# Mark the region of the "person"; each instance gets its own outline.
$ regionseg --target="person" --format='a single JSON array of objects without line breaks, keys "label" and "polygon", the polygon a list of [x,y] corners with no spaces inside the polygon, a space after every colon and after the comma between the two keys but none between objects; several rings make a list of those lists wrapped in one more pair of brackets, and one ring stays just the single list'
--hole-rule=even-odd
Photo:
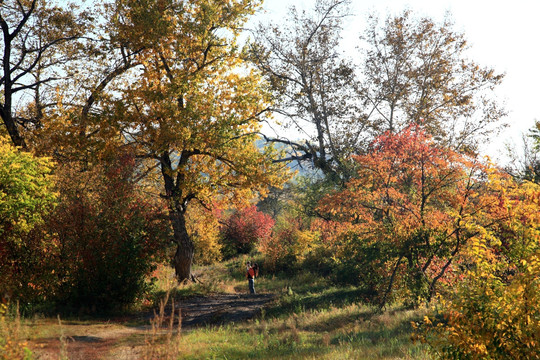
[{"label": "person", "polygon": [[257,276],[258,268],[257,264],[251,265],[251,262],[248,262],[247,271],[246,278],[247,276],[249,286],[249,290],[251,294],[255,294],[254,281],[255,277]]}]

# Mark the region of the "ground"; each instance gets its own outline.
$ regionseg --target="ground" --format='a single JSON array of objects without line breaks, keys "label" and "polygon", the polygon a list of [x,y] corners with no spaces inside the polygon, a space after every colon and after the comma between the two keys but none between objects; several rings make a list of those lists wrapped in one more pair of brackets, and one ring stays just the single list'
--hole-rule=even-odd
[{"label": "ground", "polygon": [[[38,359],[48,360],[57,359],[62,355],[72,360],[105,359],[125,360],[141,358],[141,352],[155,330],[150,323],[156,314],[148,312],[142,312],[134,315],[97,322],[64,321],[59,324],[51,324],[64,336],[60,336],[51,329],[51,334],[36,334],[36,339],[29,344]],[[174,305],[176,314],[180,310],[182,321],[181,325],[182,333],[187,332],[197,327],[214,324],[218,325],[241,322],[252,318],[258,314],[262,308],[274,299],[274,295],[269,293],[251,295],[247,294],[217,294],[205,297],[197,297],[183,300]],[[171,311],[170,303],[165,311],[164,328],[163,333],[167,333]],[[35,324],[41,328],[46,328],[45,324],[39,324],[40,321],[51,321],[35,319]],[[177,320],[173,327],[177,329]]]}]

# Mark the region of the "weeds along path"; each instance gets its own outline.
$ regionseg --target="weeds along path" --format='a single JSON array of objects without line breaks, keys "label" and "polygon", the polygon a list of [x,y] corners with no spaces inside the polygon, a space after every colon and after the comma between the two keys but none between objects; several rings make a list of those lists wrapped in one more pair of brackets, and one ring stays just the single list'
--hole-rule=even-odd
[{"label": "weeds along path", "polygon": [[[144,347],[149,337],[154,336],[150,323],[155,313],[146,312],[101,322],[94,321],[85,323],[73,321],[63,321],[61,329],[58,323],[51,319],[36,322],[33,327],[36,332],[30,345],[37,358],[43,360],[67,358],[71,360],[102,359],[128,360],[141,358],[145,351]],[[235,322],[240,322],[253,318],[271,301],[275,298],[275,294],[219,294],[203,297],[196,297],[175,302],[175,313],[181,312],[182,320],[182,331],[189,331],[194,328],[207,325],[220,325]],[[170,301],[165,310],[165,316],[164,327],[168,326],[171,312],[171,306]],[[45,331],[46,327],[56,328],[56,330]],[[169,329],[163,328],[162,334],[166,333]]]}]

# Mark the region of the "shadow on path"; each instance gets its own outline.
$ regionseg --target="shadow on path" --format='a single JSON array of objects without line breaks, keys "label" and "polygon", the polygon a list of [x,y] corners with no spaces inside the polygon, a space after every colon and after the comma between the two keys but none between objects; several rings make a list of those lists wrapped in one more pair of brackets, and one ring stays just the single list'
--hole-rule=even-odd
[{"label": "shadow on path", "polygon": [[182,301],[175,305],[176,312],[181,308],[182,320],[182,328],[187,328],[201,326],[211,324],[224,324],[232,322],[240,322],[252,318],[260,313],[261,309],[276,297],[274,294],[217,294],[209,297],[194,298]]}]

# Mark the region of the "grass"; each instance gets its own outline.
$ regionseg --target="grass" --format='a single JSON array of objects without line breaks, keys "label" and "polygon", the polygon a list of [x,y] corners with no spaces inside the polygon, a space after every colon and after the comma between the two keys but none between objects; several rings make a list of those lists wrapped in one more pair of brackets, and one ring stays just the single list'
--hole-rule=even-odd
[{"label": "grass", "polygon": [[[409,310],[394,306],[381,313],[378,309],[361,302],[362,294],[357,288],[333,286],[328,279],[308,273],[300,273],[293,276],[285,274],[264,274],[264,268],[256,283],[257,292],[276,294],[276,299],[256,318],[242,323],[229,323],[221,326],[211,325],[193,329],[181,329],[163,314],[164,303],[186,297],[203,296],[216,293],[247,292],[247,282],[244,275],[244,266],[247,256],[207,267],[195,267],[194,272],[202,282],[185,285],[174,286],[172,270],[162,266],[156,273],[157,287],[152,302],[162,305],[151,323],[131,320],[123,324],[96,319],[83,320],[73,319],[62,320],[36,317],[20,320],[24,340],[36,346],[45,341],[56,338],[58,345],[61,336],[68,340],[75,335],[103,333],[109,331],[121,331],[146,324],[147,331],[143,334],[135,333],[118,338],[106,351],[102,352],[103,358],[120,359],[118,355],[119,349],[135,349],[142,359],[160,358],[165,359],[335,359],[430,359],[423,344],[413,344],[410,339],[413,332],[410,321],[419,321],[427,310]],[[59,352],[58,359],[63,358]]]},{"label": "grass", "polygon": [[429,359],[422,345],[415,345],[410,341],[411,331],[410,322],[417,319],[420,315],[416,311],[392,310],[378,315],[371,307],[355,304],[342,307],[334,307],[323,310],[313,310],[276,318],[258,319],[242,324],[203,328],[184,334],[179,344],[181,349],[181,359],[247,359],[251,358],[266,359],[418,359]]},{"label": "grass", "polygon": [[[256,282],[257,292],[270,292],[278,294],[276,301],[257,318],[241,324],[229,324],[222,326],[210,326],[185,333],[179,341],[181,359],[366,359],[430,359],[423,344],[412,344],[411,337],[413,330],[410,324],[422,318],[427,310],[409,310],[394,306],[381,313],[377,308],[358,302],[363,293],[353,287],[335,287],[328,280],[309,273],[298,274],[294,276],[283,274],[269,276],[263,274]],[[219,283],[232,285],[237,290],[247,291],[247,283],[243,276],[243,265],[245,259],[237,260],[217,265],[211,271]]]}]

